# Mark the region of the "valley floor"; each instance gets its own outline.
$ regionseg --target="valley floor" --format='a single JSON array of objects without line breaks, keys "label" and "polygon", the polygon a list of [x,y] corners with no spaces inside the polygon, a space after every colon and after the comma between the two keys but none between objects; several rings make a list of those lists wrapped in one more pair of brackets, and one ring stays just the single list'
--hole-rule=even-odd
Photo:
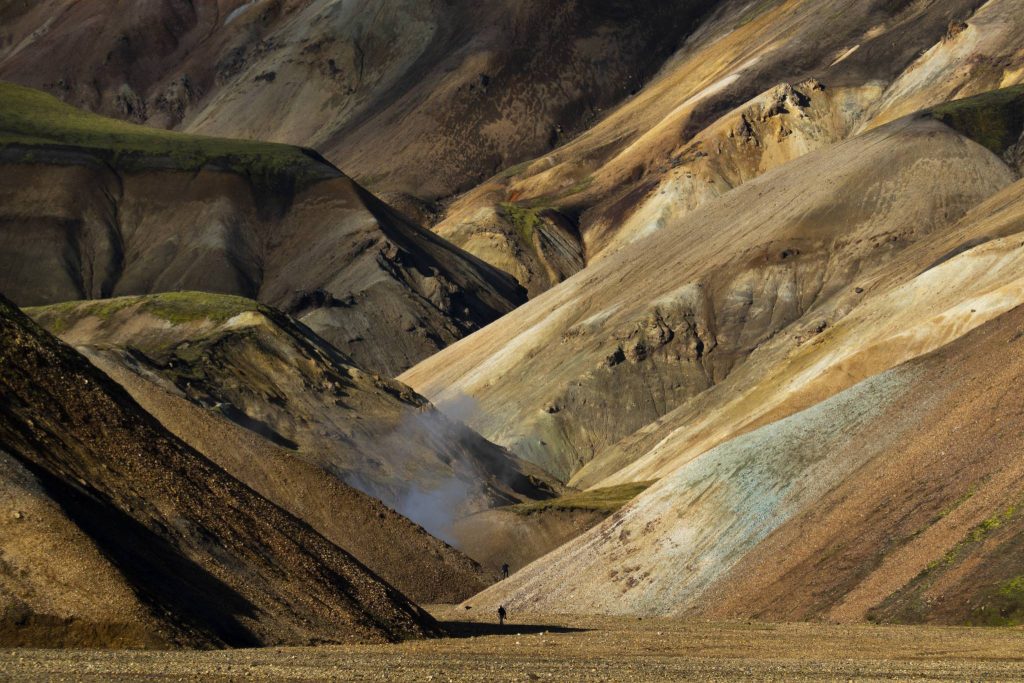
[{"label": "valley floor", "polygon": [[496,625],[468,620],[464,613],[448,607],[432,610],[448,624],[453,637],[385,646],[285,648],[200,652],[57,650],[0,650],[0,680],[236,680],[241,678],[270,680],[421,681],[667,681],[694,680],[1024,680],[1024,629],[808,624],[712,623],[677,620],[621,618],[531,618],[499,629]]}]

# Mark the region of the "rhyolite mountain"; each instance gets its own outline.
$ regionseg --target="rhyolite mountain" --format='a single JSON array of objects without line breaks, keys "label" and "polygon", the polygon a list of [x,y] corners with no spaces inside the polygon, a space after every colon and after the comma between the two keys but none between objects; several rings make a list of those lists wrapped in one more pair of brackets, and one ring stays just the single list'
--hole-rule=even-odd
[{"label": "rhyolite mountain", "polygon": [[[517,614],[563,612],[751,618],[1014,623],[1024,622],[1016,428],[1015,388],[1019,364],[1024,152],[1024,3],[1020,0],[793,0],[644,3],[439,3],[223,2],[191,13],[173,2],[153,3],[126,19],[96,12],[98,37],[78,62],[41,56],[84,21],[80,6],[54,0],[36,7],[7,3],[0,74],[95,111],[164,127],[311,145],[467,253],[488,286],[471,290],[491,308],[472,325],[441,306],[460,331],[398,353],[424,326],[387,323],[389,364],[376,363],[363,343],[323,321],[348,300],[314,290],[302,306],[247,293],[294,315],[367,369],[401,369],[398,380],[463,419],[470,428],[574,488],[585,489],[536,506],[477,511],[452,526],[492,568],[502,545],[516,544],[516,574],[465,603],[506,603]],[[570,501],[611,491],[636,495],[618,512],[577,512]],[[198,76],[197,59],[249,41],[219,76]],[[347,83],[350,45],[359,74],[349,94],[325,85],[316,68]],[[115,353],[127,358],[131,327],[123,322]],[[155,22],[176,6],[183,20]],[[310,270],[291,250],[283,261]],[[31,180],[44,203],[53,191]]]},{"label": "rhyolite mountain", "polygon": [[74,109],[41,92],[0,82],[0,290],[21,306],[133,294],[193,290],[239,295],[269,303],[298,318],[366,368],[390,376],[510,310],[524,299],[514,279],[424,230],[379,201],[315,153],[298,147],[184,135],[130,124]]},{"label": "rhyolite mountain", "polygon": [[293,645],[332,642],[383,642],[437,632],[432,619],[337,546],[233,477],[169,432],[116,384],[79,354],[47,333],[0,297],[0,479],[4,509],[0,522],[4,563],[0,564],[0,642],[9,646],[111,646],[128,647]]},{"label": "rhyolite mountain", "polygon": [[[130,391],[140,403],[170,429],[241,480],[308,523],[335,542],[347,548],[344,528],[335,536],[336,517],[351,517],[348,506],[321,497],[352,486],[374,497],[442,539],[453,540],[450,529],[456,519],[497,506],[551,498],[561,487],[540,469],[522,461],[442,413],[406,386],[367,372],[300,323],[255,301],[224,295],[184,292],[59,304],[27,310],[39,323],[84,353]],[[422,560],[450,553],[438,547],[425,552],[405,551],[395,537],[393,548],[411,556],[404,568],[395,556],[378,569],[375,561],[359,558],[390,581],[388,566],[406,570],[411,581],[418,574],[442,582],[440,567],[420,567]],[[263,457],[234,452],[225,440],[205,445],[194,440],[217,433],[213,425],[227,421],[250,433],[268,449]],[[421,601],[451,601],[451,593],[425,595],[397,578],[392,581]],[[294,480],[303,477],[311,484],[304,494]]]},{"label": "rhyolite mountain", "polygon": [[719,4],[708,0],[673,0],[637,3],[626,0],[454,0],[215,0],[199,3],[182,0],[157,0],[133,5],[130,12],[117,5],[44,0],[43,3],[0,2],[0,78],[47,90],[74,105],[140,123],[198,133],[251,138],[313,147],[370,189],[430,202],[471,186],[507,166],[547,151],[591,124],[607,108],[639,89],[698,23]]}]

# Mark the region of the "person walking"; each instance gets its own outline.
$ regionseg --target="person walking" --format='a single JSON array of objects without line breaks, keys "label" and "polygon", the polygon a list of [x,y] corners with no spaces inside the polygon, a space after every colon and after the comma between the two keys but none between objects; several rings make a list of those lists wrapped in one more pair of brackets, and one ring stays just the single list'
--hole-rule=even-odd
[{"label": "person walking", "polygon": [[507,612],[504,606],[500,605],[497,611],[499,620],[499,626],[503,626],[507,616]]},{"label": "person walking", "polygon": [[508,564],[509,563],[505,563],[501,566],[502,578],[505,579],[509,578],[509,572],[510,568]]}]

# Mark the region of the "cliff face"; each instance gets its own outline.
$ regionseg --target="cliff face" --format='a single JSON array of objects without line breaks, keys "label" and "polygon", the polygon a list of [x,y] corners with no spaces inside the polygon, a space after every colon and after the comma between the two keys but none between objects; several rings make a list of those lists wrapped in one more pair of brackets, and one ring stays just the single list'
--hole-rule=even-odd
[{"label": "cliff face", "polygon": [[4,398],[0,411],[0,486],[6,491],[1,542],[5,559],[0,574],[0,640],[8,645],[149,646],[242,646],[328,642],[374,642],[427,635],[434,627],[430,618],[369,572],[351,556],[230,476],[163,428],[118,386],[73,350],[53,338],[0,297],[0,385]]},{"label": "cliff face", "polygon": [[128,125],[71,109],[44,95],[16,86],[0,86],[0,161],[7,170],[0,181],[0,287],[19,305],[38,305],[74,299],[181,290],[202,290],[257,298],[298,317],[366,368],[392,375],[510,310],[524,297],[514,280],[403,218],[311,152],[285,146],[185,136]]}]

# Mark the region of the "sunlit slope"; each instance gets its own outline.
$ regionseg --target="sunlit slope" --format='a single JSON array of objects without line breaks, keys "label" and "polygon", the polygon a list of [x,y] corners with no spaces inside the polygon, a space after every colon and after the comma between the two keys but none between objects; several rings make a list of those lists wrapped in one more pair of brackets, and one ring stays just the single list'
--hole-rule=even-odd
[{"label": "sunlit slope", "polygon": [[696,614],[717,618],[936,621],[942,623],[1019,623],[1023,616],[1018,579],[1024,569],[1019,551],[1024,522],[1020,512],[1024,469],[1017,454],[1021,446],[1019,396],[1024,357],[1018,345],[1024,334],[1024,310],[1016,308],[928,355],[872,377],[808,409],[724,443],[680,467],[610,520],[473,599],[506,604],[519,611],[642,614]]},{"label": "sunlit slope", "polygon": [[39,305],[75,299],[196,289],[244,296],[275,305],[296,316],[368,368],[391,375],[513,308],[524,296],[511,277],[488,266],[405,219],[365,191],[313,152],[289,146],[191,136],[133,125],[76,110],[47,95],[15,85],[0,84],[0,289],[20,305]]},{"label": "sunlit slope", "polygon": [[[583,134],[551,152],[497,174],[452,202],[437,229],[442,235],[513,274],[535,295],[575,272],[566,244],[588,264],[646,234],[666,227],[698,206],[783,163],[904,115],[955,99],[1021,83],[1024,76],[1024,10],[1019,1],[854,3],[794,0],[786,2],[725,4],[694,33],[642,91],[618,105]],[[522,212],[542,218],[533,232],[522,231]]]},{"label": "sunlit slope", "polygon": [[976,326],[1022,303],[1020,232],[1024,215],[1020,180],[973,210],[946,234],[908,249],[899,258],[863,278],[864,300],[847,315],[808,342],[784,336],[764,346],[726,383],[623,441],[578,478],[582,480],[626,481],[661,476],[727,438],[792,413],[860,380],[954,340]]},{"label": "sunlit slope", "polygon": [[[940,239],[967,211],[1014,181],[1016,172],[992,152],[928,116],[905,119],[796,160],[747,183],[596,264],[480,332],[406,372],[401,379],[435,400],[465,392],[481,403],[480,416],[470,422],[477,430],[561,477],[570,478],[615,443],[709,390],[711,394],[757,357],[755,368],[770,371],[858,306],[872,291],[868,276],[916,244]],[[582,481],[589,486],[629,462],[621,460]],[[649,480],[663,474],[637,471],[611,482]],[[715,412],[704,412],[703,419],[715,420]]]}]

